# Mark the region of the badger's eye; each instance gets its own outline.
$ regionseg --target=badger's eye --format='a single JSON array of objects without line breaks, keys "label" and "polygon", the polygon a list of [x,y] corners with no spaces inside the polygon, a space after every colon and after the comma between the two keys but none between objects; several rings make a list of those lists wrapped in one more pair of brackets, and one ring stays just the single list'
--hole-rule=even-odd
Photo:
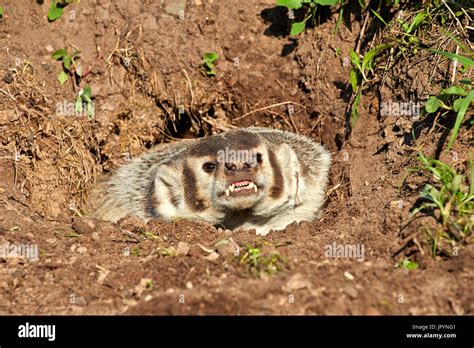
[{"label": "badger's eye", "polygon": [[257,153],[256,160],[257,158],[257,163],[262,163],[262,155],[261,153]]},{"label": "badger's eye", "polygon": [[217,167],[218,166],[214,163],[210,162],[205,162],[203,166],[203,170],[208,173],[210,173],[214,171]]}]

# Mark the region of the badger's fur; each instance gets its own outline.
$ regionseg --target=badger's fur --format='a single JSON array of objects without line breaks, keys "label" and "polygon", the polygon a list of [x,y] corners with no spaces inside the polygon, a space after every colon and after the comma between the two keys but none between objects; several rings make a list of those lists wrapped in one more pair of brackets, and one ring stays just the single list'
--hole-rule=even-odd
[{"label": "badger's fur", "polygon": [[230,229],[256,229],[258,234],[266,234],[272,229],[282,229],[294,221],[312,220],[317,217],[323,202],[331,158],[327,150],[304,136],[278,130],[250,127],[194,140],[188,140],[156,147],[154,152],[132,160],[118,169],[113,176],[96,189],[94,203],[97,207],[95,214],[98,218],[115,222],[128,215],[134,215],[142,219],[157,218],[168,220],[175,218],[183,218],[206,221],[212,224]]}]

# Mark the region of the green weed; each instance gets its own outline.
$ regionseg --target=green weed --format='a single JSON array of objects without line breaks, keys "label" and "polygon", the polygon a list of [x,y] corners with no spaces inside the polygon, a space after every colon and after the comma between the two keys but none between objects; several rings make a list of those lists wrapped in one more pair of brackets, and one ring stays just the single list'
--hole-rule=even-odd
[{"label": "green weed", "polygon": [[93,96],[92,94],[92,90],[90,86],[85,86],[79,93],[76,100],[75,107],[75,111],[78,112],[82,113],[85,106],[86,110],[86,111],[89,118],[94,118],[95,112],[92,100]]},{"label": "green weed", "polygon": [[57,76],[58,81],[62,86],[67,81],[70,76],[73,77],[80,78],[82,74],[82,68],[78,65],[77,60],[80,58],[79,51],[74,50],[71,54],[65,49],[60,49],[55,51],[52,55],[53,60],[62,61],[62,66],[63,68]]},{"label": "green weed", "polygon": [[[312,20],[314,25],[314,20],[319,6],[330,6],[338,4],[344,2],[340,0],[276,0],[276,5],[285,7],[290,11],[302,9],[305,13],[305,18],[301,21],[297,22],[293,22],[291,28],[290,35],[297,35],[304,31],[306,27],[306,23]],[[339,17],[342,18],[342,16]]]},{"label": "green weed", "polygon": [[418,263],[411,261],[407,258],[405,258],[403,259],[394,266],[397,268],[403,268],[409,270],[414,270],[419,268],[419,267]]},{"label": "green weed", "polygon": [[456,138],[462,123],[463,123],[466,113],[474,98],[474,91],[471,87],[471,80],[466,81],[466,87],[456,86],[452,86],[441,91],[438,96],[430,96],[425,105],[425,109],[427,113],[432,113],[436,112],[441,108],[445,110],[444,115],[445,115],[452,111],[456,112],[456,117],[452,132],[447,149],[449,150],[452,146]]},{"label": "green weed", "polygon": [[471,159],[469,162],[470,175],[458,174],[454,168],[443,162],[420,154],[418,158],[422,165],[413,169],[416,171],[422,171],[433,175],[433,184],[426,184],[421,194],[423,201],[421,205],[412,211],[412,217],[421,212],[432,212],[440,225],[435,231],[427,230],[427,235],[431,243],[433,256],[448,252],[446,246],[450,244],[453,248],[460,245],[468,243],[472,237],[472,233],[474,226],[474,167]]},{"label": "green weed", "polygon": [[72,0],[52,0],[50,6],[48,13],[48,21],[52,22],[60,18],[62,15],[65,7],[71,3],[72,3]]},{"label": "green weed", "polygon": [[251,273],[255,276],[259,277],[262,271],[270,275],[272,275],[283,269],[286,263],[285,259],[277,253],[272,253],[268,255],[264,255],[260,247],[256,246],[247,245],[244,250],[244,251],[238,258],[240,264],[246,265]]},{"label": "green weed", "polygon": [[215,67],[215,63],[219,57],[217,53],[213,52],[209,52],[211,53],[204,53],[203,58],[203,64],[205,71],[206,75],[210,76],[214,76],[216,74]]}]

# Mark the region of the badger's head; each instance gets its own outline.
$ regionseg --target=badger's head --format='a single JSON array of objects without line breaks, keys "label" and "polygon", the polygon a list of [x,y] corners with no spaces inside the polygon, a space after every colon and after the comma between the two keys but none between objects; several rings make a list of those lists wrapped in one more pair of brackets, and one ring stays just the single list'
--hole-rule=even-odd
[{"label": "badger's head", "polygon": [[208,208],[209,203],[215,209],[222,211],[231,211],[251,209],[268,197],[275,197],[282,194],[283,188],[283,178],[281,168],[276,155],[258,135],[244,130],[238,130],[201,139],[194,143],[189,149],[189,155],[184,164],[183,173],[186,205],[194,207],[196,210]]}]

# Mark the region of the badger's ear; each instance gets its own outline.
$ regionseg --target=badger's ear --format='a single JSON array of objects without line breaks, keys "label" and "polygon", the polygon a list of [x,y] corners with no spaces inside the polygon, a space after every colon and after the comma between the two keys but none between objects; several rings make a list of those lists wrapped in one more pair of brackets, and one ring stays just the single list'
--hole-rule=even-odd
[{"label": "badger's ear", "polygon": [[291,146],[285,143],[279,145],[275,151],[275,155],[277,159],[278,162],[282,168],[285,168],[294,170],[298,170],[299,166],[299,163],[298,158],[295,152]]},{"label": "badger's ear", "polygon": [[169,186],[175,186],[176,184],[180,185],[180,179],[182,176],[182,165],[179,163],[167,163],[160,165],[157,169],[155,179],[159,179],[164,183]]}]

